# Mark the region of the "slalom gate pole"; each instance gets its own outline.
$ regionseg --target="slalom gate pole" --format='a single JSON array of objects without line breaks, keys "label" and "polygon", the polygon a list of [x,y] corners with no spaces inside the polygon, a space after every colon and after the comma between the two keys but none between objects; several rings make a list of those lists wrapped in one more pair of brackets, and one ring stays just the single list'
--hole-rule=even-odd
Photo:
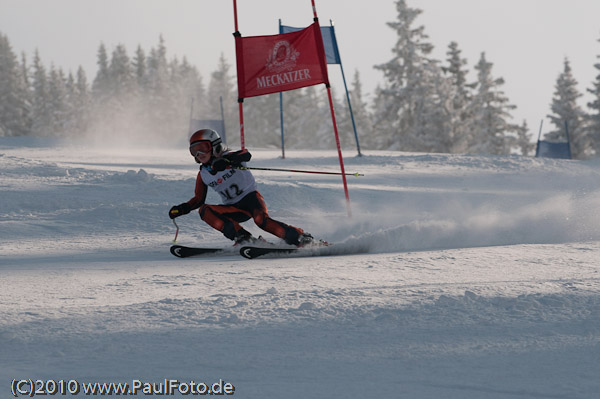
[{"label": "slalom gate pole", "polygon": [[[240,125],[240,136],[241,150],[245,149],[244,125],[243,116],[243,98],[238,98],[238,102]],[[234,30],[235,28],[234,34],[234,38],[241,37],[241,33],[239,32],[238,25],[237,0],[233,0],[234,24]],[[237,57],[237,50],[236,55]]]},{"label": "slalom gate pole", "polygon": [[[334,131],[336,144],[337,148],[343,185],[346,202],[347,213],[349,218],[352,218],[351,206],[347,183],[342,154],[338,130],[332,98],[330,85],[328,80],[325,85],[326,87],[331,113],[332,122]],[[311,0],[312,7],[313,9],[314,21],[318,24],[318,17],[315,2],[315,0]],[[318,36],[321,36],[321,30],[318,31]]]},{"label": "slalom gate pole", "polygon": [[[283,104],[283,92],[279,92],[280,114],[280,119],[281,139],[282,159],[285,159],[285,146],[284,129],[284,125]],[[281,35],[282,26],[281,19],[279,19],[279,32]]]},{"label": "slalom gate pole", "polygon": [[339,54],[339,50],[333,22],[330,19],[330,26],[332,34],[332,39],[334,47],[337,52],[343,83],[345,88],[347,101],[354,133],[355,137],[358,156],[362,156],[357,131],[356,125],[351,103],[349,92],[346,81],[343,67],[341,59],[341,55]]},{"label": "slalom gate pole", "polygon": [[331,90],[328,84],[327,86],[326,84],[329,101],[331,112],[332,119],[335,135],[336,143],[340,165],[342,179],[346,202],[347,212],[350,219],[352,216],[350,201],[346,177],[341,148],[335,115],[332,99]]},{"label": "slalom gate pole", "polygon": [[[235,169],[246,170],[251,170],[274,171],[288,172],[301,173],[318,174],[331,175],[342,175],[342,173],[338,172],[311,171],[305,170],[284,169],[276,168],[248,167],[240,166]],[[357,177],[364,176],[364,174],[356,173],[344,173],[344,175],[353,176]]]},{"label": "slalom gate pole", "polygon": [[172,219],[173,223],[176,227],[176,231],[175,236],[173,240],[173,243],[174,245],[177,241],[177,239],[179,231],[179,227],[175,220],[176,219]]},{"label": "slalom gate pole", "polygon": [[542,132],[543,123],[543,119],[541,119],[540,124],[538,136],[538,139],[536,145],[536,150],[535,157],[538,157],[540,144],[540,140]]}]

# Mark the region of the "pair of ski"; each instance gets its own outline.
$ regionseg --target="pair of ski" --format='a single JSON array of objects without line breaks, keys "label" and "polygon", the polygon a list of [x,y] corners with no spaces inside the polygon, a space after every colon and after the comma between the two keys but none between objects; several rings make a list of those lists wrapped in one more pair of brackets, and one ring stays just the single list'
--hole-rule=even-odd
[{"label": "pair of ski", "polygon": [[[242,246],[239,250],[239,254],[248,259],[252,259],[266,255],[278,255],[289,254],[298,252],[302,252],[306,255],[311,256],[318,255],[314,252],[320,248],[328,247],[325,245],[320,246],[315,246],[298,248],[290,247],[286,248],[282,247],[270,247],[248,246]],[[170,251],[174,256],[182,258],[204,255],[208,254],[229,253],[229,248],[208,248],[190,247],[178,245],[172,245]]]}]

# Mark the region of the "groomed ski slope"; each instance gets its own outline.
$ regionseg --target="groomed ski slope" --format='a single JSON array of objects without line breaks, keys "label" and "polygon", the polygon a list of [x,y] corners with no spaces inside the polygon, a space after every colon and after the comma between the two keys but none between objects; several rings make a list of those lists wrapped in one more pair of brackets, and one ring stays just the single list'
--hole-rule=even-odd
[{"label": "groomed ski slope", "polygon": [[[28,138],[0,138],[0,397],[11,397],[12,379],[75,379],[80,382],[162,382],[166,379],[212,383],[221,379],[235,385],[235,398],[598,398],[600,383],[600,163],[529,158],[386,152],[368,152],[362,158],[345,151],[346,170],[366,175],[348,178],[353,217],[348,219],[340,177],[279,172],[254,173],[272,216],[349,249],[365,248],[369,253],[344,256],[247,260],[236,255],[175,259],[168,251],[176,229],[167,216],[168,208],[192,197],[197,168],[185,148],[105,148]],[[287,151],[283,161],[278,150],[252,150],[251,166],[337,171],[337,154],[332,151]],[[192,214],[178,219],[181,245],[230,245]],[[249,222],[247,228],[257,235],[262,232]],[[219,201],[211,192],[208,202]]]}]

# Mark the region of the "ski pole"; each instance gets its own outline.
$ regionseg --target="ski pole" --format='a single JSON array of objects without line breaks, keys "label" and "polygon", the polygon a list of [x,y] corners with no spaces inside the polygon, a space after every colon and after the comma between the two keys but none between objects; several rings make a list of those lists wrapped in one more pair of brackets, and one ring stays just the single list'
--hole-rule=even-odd
[{"label": "ski pole", "polygon": [[179,227],[175,220],[176,219],[172,219],[173,223],[176,227],[176,231],[175,236],[173,240],[173,243],[174,245],[177,241],[177,239],[179,231]]},{"label": "ski pole", "polygon": [[[237,169],[244,170],[252,170],[275,171],[289,172],[302,173],[322,174],[331,175],[343,175],[339,172],[332,172],[314,171],[300,170],[288,169],[272,168],[250,167],[238,166]],[[356,173],[344,173],[344,175],[349,175],[358,177],[360,176],[364,176],[364,174]]]}]

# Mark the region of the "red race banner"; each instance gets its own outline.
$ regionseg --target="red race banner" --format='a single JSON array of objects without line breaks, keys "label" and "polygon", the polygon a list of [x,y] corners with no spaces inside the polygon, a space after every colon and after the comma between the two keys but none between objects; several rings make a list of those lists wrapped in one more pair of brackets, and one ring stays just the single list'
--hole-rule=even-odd
[{"label": "red race banner", "polygon": [[322,83],[328,83],[327,67],[321,32],[318,21],[308,27],[299,31],[277,35],[246,37],[235,37],[236,49],[238,86],[239,98],[245,98],[292,90]]}]

